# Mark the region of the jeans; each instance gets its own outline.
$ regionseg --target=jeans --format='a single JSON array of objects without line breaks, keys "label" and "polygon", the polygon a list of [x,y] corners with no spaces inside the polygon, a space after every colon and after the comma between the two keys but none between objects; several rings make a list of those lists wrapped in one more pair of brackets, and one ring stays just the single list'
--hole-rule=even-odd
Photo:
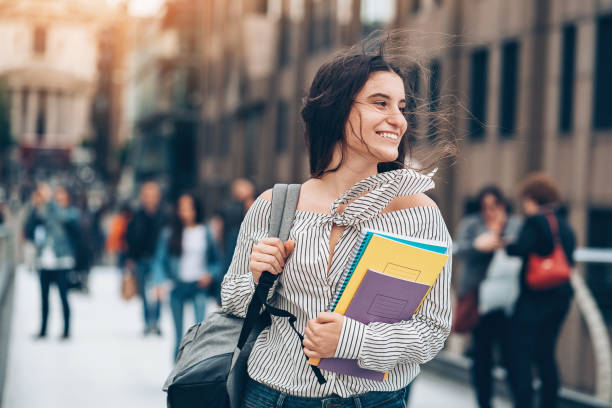
[{"label": "jeans", "polygon": [[68,276],[69,270],[64,269],[58,270],[50,270],[42,269],[40,272],[41,298],[42,317],[41,322],[40,336],[46,336],[49,307],[49,295],[50,285],[53,281],[58,289],[62,305],[64,324],[63,336],[68,338],[69,334],[70,324],[70,309],[68,301]]},{"label": "jeans", "polygon": [[184,304],[188,301],[193,301],[194,312],[196,323],[202,322],[205,314],[207,298],[206,289],[199,287],[197,282],[176,282],[170,294],[170,306],[175,327],[176,342],[174,356],[177,356],[178,350],[183,334],[183,314]]},{"label": "jeans", "polygon": [[143,306],[143,313],[145,328],[145,330],[151,330],[159,327],[159,322],[161,306],[161,303],[159,299],[149,299],[149,291],[152,287],[151,277],[152,273],[152,264],[151,260],[141,260],[137,262],[136,275],[139,294],[142,300]]},{"label": "jeans", "polygon": [[245,397],[242,406],[244,408],[358,408],[405,408],[406,404],[405,400],[406,388],[397,391],[387,392],[370,392],[356,396],[346,398],[342,398],[338,396],[333,396],[322,398],[312,398],[294,397],[282,392],[277,391],[253,380],[249,379],[246,389]]}]

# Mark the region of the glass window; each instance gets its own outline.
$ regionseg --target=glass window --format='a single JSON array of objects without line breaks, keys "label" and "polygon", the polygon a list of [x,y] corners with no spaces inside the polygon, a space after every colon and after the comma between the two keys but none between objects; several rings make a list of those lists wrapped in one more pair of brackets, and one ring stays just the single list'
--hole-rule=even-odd
[{"label": "glass window", "polygon": [[278,104],[277,114],[276,131],[276,140],[275,147],[277,153],[284,153],[287,149],[289,134],[290,131],[289,126],[289,110],[288,103],[281,100]]},{"label": "glass window", "polygon": [[573,106],[574,90],[575,68],[575,52],[576,30],[575,25],[569,25],[563,28],[562,35],[561,79],[560,90],[559,127],[560,132],[565,133],[572,131],[573,121]]},{"label": "glass window", "polygon": [[44,54],[46,50],[46,39],[47,35],[45,27],[37,26],[34,30],[33,47],[33,51],[37,54]]},{"label": "glass window", "polygon": [[595,67],[594,102],[594,127],[599,130],[604,129],[612,129],[612,77],[610,74],[612,71],[612,53],[610,49],[612,42],[612,15],[608,15],[599,18],[597,24],[597,39]]},{"label": "glass window", "polygon": [[487,98],[488,68],[488,63],[489,53],[488,49],[480,49],[473,52],[471,56],[471,75],[470,106],[470,131],[469,135],[471,140],[482,140],[485,135],[486,112]]},{"label": "glass window", "polygon": [[[612,323],[612,264],[608,263],[589,263],[587,266],[587,282],[592,293],[603,315],[607,322]],[[609,233],[612,228],[612,208],[591,208],[589,212],[588,225],[588,246],[595,248],[606,248],[612,250],[612,234]]]},{"label": "glass window", "polygon": [[500,124],[500,135],[503,137],[511,137],[514,133],[516,129],[516,110],[517,96],[518,74],[519,42],[515,41],[510,41],[503,44],[502,49],[501,82]]}]

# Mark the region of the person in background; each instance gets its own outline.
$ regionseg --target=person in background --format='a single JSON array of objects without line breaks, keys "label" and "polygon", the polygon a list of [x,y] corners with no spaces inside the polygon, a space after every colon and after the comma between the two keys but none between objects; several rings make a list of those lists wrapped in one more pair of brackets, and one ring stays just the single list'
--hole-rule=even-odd
[{"label": "person in background", "polygon": [[120,206],[119,212],[112,217],[110,224],[109,231],[105,247],[107,252],[111,254],[116,254],[116,265],[120,268],[124,267],[127,254],[127,244],[126,239],[127,231],[127,227],[132,218],[132,210],[128,203],[125,203]]},{"label": "person in background", "polygon": [[208,291],[213,281],[219,273],[219,255],[209,227],[205,226],[203,222],[203,212],[199,200],[193,194],[183,194],[178,199],[175,216],[170,229],[162,232],[157,248],[153,266],[154,280],[157,286],[158,297],[163,298],[166,290],[170,289],[170,306],[175,327],[176,341],[174,352],[174,358],[178,355],[180,342],[183,335],[183,311],[185,303],[189,301],[193,302],[194,312],[196,323],[202,321],[205,315],[206,304],[209,297]]},{"label": "person in background", "polygon": [[154,334],[161,335],[159,324],[161,304],[159,300],[154,297],[150,298],[148,292],[152,285],[151,267],[160,233],[164,225],[164,218],[161,208],[161,194],[159,186],[156,182],[148,181],[141,186],[140,193],[141,208],[137,210],[128,225],[126,239],[127,245],[126,268],[135,271],[138,284],[138,291],[143,303],[144,335]]},{"label": "person in background", "polygon": [[[467,216],[460,224],[457,238],[454,242],[455,254],[461,261],[461,272],[458,279],[458,299],[474,290],[477,294],[480,284],[484,281],[495,250],[501,246],[504,239],[513,239],[517,236],[521,223],[519,217],[508,216],[506,201],[501,191],[495,186],[488,186],[481,189],[476,200],[478,210],[476,214]],[[492,370],[494,363],[494,347],[499,344],[505,367],[510,371],[511,352],[510,341],[510,321],[503,309],[492,311],[480,316],[477,324],[472,330],[473,352],[472,379],[475,389],[479,408],[490,408],[492,395]]]},{"label": "person in background", "polygon": [[573,254],[575,247],[575,239],[573,231],[566,221],[559,215],[560,193],[554,182],[544,174],[538,173],[529,176],[520,189],[520,194],[523,210],[527,217],[516,240],[506,246],[506,251],[509,255],[520,256],[523,260],[521,275],[521,290],[512,321],[512,337],[513,359],[515,370],[515,403],[517,407],[528,408],[533,407],[532,366],[536,367],[542,384],[540,391],[539,408],[554,408],[558,406],[559,376],[555,357],[557,341],[562,324],[568,311],[573,293],[569,281],[544,290],[535,290],[529,287],[526,281],[528,259],[532,255],[546,256],[552,253],[554,246],[553,226],[547,221],[547,216],[551,216],[567,260],[573,266]]},{"label": "person in background", "polygon": [[62,304],[64,327],[61,339],[68,339],[70,335],[70,309],[68,297],[68,273],[75,267],[76,257],[74,249],[76,236],[74,231],[78,231],[79,214],[77,209],[71,205],[70,196],[66,188],[59,186],[55,189],[55,200],[52,199],[52,192],[49,185],[42,183],[33,195],[33,208],[26,220],[25,231],[26,238],[34,243],[36,250],[36,266],[39,273],[41,292],[41,326],[37,338],[44,338],[47,334],[47,326],[49,310],[49,293],[51,282],[57,286]]},{"label": "person in background", "polygon": [[[223,275],[228,269],[232,260],[239,232],[240,226],[247,212],[255,200],[255,187],[253,183],[247,179],[240,178],[233,181],[231,185],[231,198],[223,206],[219,213],[221,228],[221,237],[223,257],[222,266],[222,274],[219,278],[223,279]],[[217,301],[221,305],[220,292],[221,281],[215,283],[218,292]]]}]

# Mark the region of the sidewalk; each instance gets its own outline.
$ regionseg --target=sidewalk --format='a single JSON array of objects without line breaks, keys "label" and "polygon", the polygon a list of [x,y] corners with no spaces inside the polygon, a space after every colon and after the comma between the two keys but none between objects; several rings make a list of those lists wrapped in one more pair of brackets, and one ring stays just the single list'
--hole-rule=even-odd
[{"label": "sidewalk", "polygon": [[[142,337],[141,307],[138,301],[124,302],[119,297],[119,276],[113,268],[96,268],[92,271],[89,295],[71,293],[72,319],[72,338],[66,342],[59,341],[62,323],[60,302],[56,290],[52,289],[50,299],[49,337],[42,341],[34,341],[31,336],[37,331],[40,317],[39,287],[36,275],[19,267],[16,279],[14,312],[4,401],[1,408],[71,408],[134,407],[165,408],[165,395],[160,388],[171,367],[171,356],[173,344],[172,326],[167,307],[162,312],[163,337]],[[463,384],[441,376],[433,371],[424,371],[415,381],[412,391],[410,408],[434,408],[439,407],[470,408],[475,406],[472,390]],[[495,408],[509,408],[510,404],[497,400]],[[191,319],[190,313],[186,313],[186,322]]]}]

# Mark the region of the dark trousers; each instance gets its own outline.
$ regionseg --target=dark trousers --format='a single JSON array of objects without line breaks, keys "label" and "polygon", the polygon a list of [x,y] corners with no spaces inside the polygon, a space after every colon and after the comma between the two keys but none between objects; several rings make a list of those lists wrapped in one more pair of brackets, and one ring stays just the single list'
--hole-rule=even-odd
[{"label": "dark trousers", "polygon": [[495,365],[494,357],[495,346],[498,345],[504,367],[511,378],[511,351],[510,320],[502,310],[491,312],[481,316],[477,325],[472,332],[472,336],[474,351],[472,371],[472,379],[476,394],[479,408],[490,408],[493,392],[492,369]]},{"label": "dark trousers", "polygon": [[151,280],[152,276],[152,262],[149,260],[142,260],[137,262],[136,275],[139,294],[142,300],[143,308],[143,314],[145,329],[146,330],[158,328],[161,308],[161,303],[159,299],[151,298],[148,293],[153,287]]},{"label": "dark trousers", "polygon": [[560,384],[555,354],[558,336],[570,304],[570,297],[562,297],[528,298],[519,300],[513,321],[513,362],[515,369],[515,407],[530,408],[534,405],[533,401],[532,366],[536,366],[541,382],[539,408],[556,408],[558,404],[558,392]]},{"label": "dark trousers", "polygon": [[58,270],[51,270],[41,269],[39,273],[41,289],[41,301],[42,315],[40,332],[40,336],[45,336],[47,331],[47,325],[49,310],[49,292],[51,283],[55,283],[58,289],[62,305],[64,324],[64,329],[63,334],[66,338],[69,334],[70,326],[70,309],[68,301],[68,276],[69,270],[64,269]]}]

